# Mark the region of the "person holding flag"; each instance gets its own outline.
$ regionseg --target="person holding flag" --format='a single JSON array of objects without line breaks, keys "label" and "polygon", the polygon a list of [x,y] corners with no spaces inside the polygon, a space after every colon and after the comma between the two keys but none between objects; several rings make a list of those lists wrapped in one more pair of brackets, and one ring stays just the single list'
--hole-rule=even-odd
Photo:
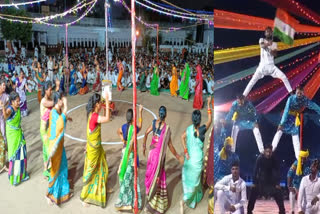
[{"label": "person holding flag", "polygon": [[[272,29],[269,25],[265,30],[265,38],[260,38],[259,42],[260,48],[260,62],[258,67],[255,73],[254,73],[243,94],[246,97],[249,93],[258,80],[263,78],[263,77],[267,75],[271,76],[275,78],[281,79],[289,93],[292,93],[292,88],[289,81],[284,73],[276,66],[275,67],[274,58],[277,53],[277,43],[273,42],[273,33]],[[276,29],[278,29],[275,25],[275,35],[278,35],[279,30]]]}]

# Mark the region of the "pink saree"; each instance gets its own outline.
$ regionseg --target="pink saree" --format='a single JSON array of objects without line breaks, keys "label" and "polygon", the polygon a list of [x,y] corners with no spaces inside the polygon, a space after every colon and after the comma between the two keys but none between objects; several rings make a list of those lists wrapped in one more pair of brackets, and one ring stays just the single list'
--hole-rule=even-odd
[{"label": "pink saree", "polygon": [[146,206],[148,210],[152,213],[165,213],[168,207],[168,198],[166,181],[165,164],[166,151],[168,143],[170,139],[171,133],[169,126],[165,124],[161,131],[160,138],[156,135],[153,136],[147,163],[145,182],[147,198],[148,201]]}]

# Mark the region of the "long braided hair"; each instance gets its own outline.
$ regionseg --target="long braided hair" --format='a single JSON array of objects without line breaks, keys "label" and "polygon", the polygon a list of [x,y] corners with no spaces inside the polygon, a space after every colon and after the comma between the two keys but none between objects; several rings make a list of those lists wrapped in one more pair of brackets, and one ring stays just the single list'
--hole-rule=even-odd
[{"label": "long braided hair", "polygon": [[161,126],[166,117],[167,111],[165,106],[161,106],[159,109],[159,119],[160,119],[158,127],[155,132],[155,134],[159,132]]},{"label": "long braided hair", "polygon": [[130,124],[132,123],[133,117],[133,111],[132,109],[128,109],[126,113],[126,119],[127,121],[126,126],[127,124],[126,129],[126,137],[127,135],[126,139],[127,138],[126,142],[128,139],[128,135]]},{"label": "long braided hair", "polygon": [[101,98],[100,94],[94,93],[89,99],[88,103],[86,107],[87,113],[87,118],[89,118],[89,114],[93,112],[96,104],[99,102],[100,102]]}]

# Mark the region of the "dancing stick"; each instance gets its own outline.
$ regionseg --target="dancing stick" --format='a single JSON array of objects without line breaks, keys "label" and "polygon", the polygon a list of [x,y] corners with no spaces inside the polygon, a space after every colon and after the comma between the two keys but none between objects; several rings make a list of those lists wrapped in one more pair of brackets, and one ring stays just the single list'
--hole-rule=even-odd
[{"label": "dancing stick", "polygon": [[137,183],[137,175],[138,177],[137,168],[137,138],[136,119],[137,115],[136,114],[136,84],[135,63],[135,55],[136,41],[135,12],[135,0],[131,0],[131,21],[132,29],[131,27],[132,47],[132,68],[133,88],[133,106],[134,134],[134,191],[135,195],[134,206],[134,213],[137,214],[138,212],[138,202]]}]

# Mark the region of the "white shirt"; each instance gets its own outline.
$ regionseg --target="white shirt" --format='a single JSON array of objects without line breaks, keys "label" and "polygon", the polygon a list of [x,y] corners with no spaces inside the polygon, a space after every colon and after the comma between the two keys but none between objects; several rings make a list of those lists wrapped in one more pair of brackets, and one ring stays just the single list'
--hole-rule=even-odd
[{"label": "white shirt", "polygon": [[47,64],[47,68],[49,71],[53,71],[53,61],[51,61],[49,60]]},{"label": "white shirt", "polygon": [[311,181],[309,175],[307,175],[302,178],[299,189],[298,200],[298,212],[303,211],[305,212],[306,210],[311,208],[311,201],[317,196],[319,199],[320,197],[320,180],[317,176],[315,180]]},{"label": "white shirt", "polygon": [[260,38],[259,42],[260,46],[260,64],[263,65],[268,65],[273,64],[274,66],[274,57],[271,53],[271,50],[277,50],[277,43],[274,42],[273,41],[271,46],[268,46],[265,48],[262,47],[262,44],[267,42],[267,40],[263,38]]},{"label": "white shirt", "polygon": [[[227,196],[230,201],[235,208],[237,210],[244,206],[247,200],[246,191],[246,184],[244,180],[239,177],[239,179],[238,180],[234,182],[232,178],[232,175],[231,174],[224,177],[223,178],[223,179],[217,182],[214,188],[216,190],[222,190],[225,192],[227,192]],[[236,192],[229,191],[231,186],[236,188]]]},{"label": "white shirt", "polygon": [[189,84],[190,93],[194,93],[195,91],[195,87],[196,83],[195,79],[190,79]]},{"label": "white shirt", "polygon": [[37,57],[38,57],[38,48],[36,46],[34,56]]},{"label": "white shirt", "polygon": [[207,86],[208,89],[208,93],[213,94],[214,81],[212,79],[208,81]]},{"label": "white shirt", "polygon": [[26,51],[25,47],[22,47],[21,50],[21,54],[24,58],[26,55]]}]

